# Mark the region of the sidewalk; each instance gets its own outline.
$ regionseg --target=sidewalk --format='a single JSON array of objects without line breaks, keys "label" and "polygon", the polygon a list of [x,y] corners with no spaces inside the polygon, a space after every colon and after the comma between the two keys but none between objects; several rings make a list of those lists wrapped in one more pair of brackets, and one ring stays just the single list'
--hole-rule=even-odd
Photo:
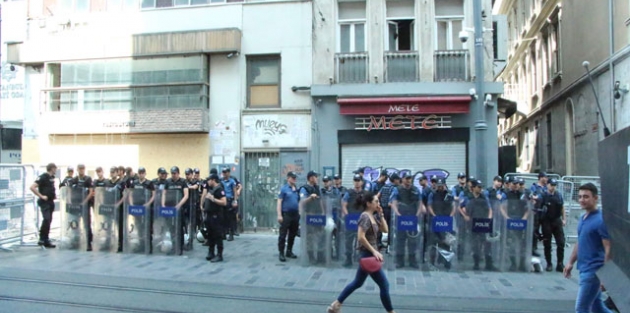
[{"label": "sidewalk", "polygon": [[[196,243],[195,250],[186,252],[184,256],[134,255],[52,249],[42,250],[37,247],[17,247],[14,253],[0,252],[0,270],[4,276],[10,276],[11,268],[47,270],[57,272],[89,274],[183,282],[210,282],[222,285],[340,292],[346,284],[354,278],[356,269],[313,267],[303,267],[299,260],[291,259],[284,263],[278,261],[277,246],[277,237],[270,234],[243,234],[231,242],[225,242],[224,263],[210,263],[204,259],[208,249]],[[405,270],[387,271],[392,295],[445,296],[464,298],[554,300],[574,300],[579,286],[575,278],[567,280],[558,272],[532,273],[468,272],[425,272]],[[378,287],[369,278],[360,292],[378,293]],[[296,241],[296,251],[300,251],[299,237]]]}]

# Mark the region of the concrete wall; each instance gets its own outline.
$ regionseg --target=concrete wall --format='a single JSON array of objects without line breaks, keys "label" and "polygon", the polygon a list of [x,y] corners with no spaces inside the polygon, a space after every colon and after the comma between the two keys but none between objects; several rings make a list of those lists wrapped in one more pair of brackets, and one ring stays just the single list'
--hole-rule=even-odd
[{"label": "concrete wall", "polygon": [[626,21],[628,20],[630,9],[630,2],[625,0],[613,0],[613,18],[612,22],[614,26],[614,51],[617,52],[628,45],[630,42],[630,25],[626,25]]}]

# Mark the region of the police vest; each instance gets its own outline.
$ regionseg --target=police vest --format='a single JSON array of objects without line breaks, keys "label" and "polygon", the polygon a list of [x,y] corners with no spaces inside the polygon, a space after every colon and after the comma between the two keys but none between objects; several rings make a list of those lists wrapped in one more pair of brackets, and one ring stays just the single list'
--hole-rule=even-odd
[{"label": "police vest", "polygon": [[[306,202],[304,208],[306,213],[321,213],[321,194],[319,189],[314,186],[311,186],[310,184],[306,184],[299,189],[303,188],[305,189],[307,193],[306,197],[308,197],[312,194],[315,194],[319,197]],[[304,199],[299,199],[302,200]]]},{"label": "police vest", "polygon": [[474,218],[487,218],[489,213],[488,202],[487,204],[487,199],[484,194],[480,194],[476,199],[473,194],[468,198],[468,202],[466,208],[468,215]]},{"label": "police vest", "polygon": [[398,186],[399,200],[398,208],[400,213],[408,215],[411,214],[415,214],[417,210],[418,204],[420,200],[420,193],[416,186],[411,186],[410,188],[406,188],[403,186]]},{"label": "police vest", "polygon": [[363,195],[366,191],[362,190],[358,192],[354,189],[352,189],[348,191],[348,196],[347,209],[349,213],[356,213],[359,211],[356,207],[356,201],[359,195]]},{"label": "police vest", "polygon": [[120,199],[121,195],[121,191],[119,186],[120,182],[120,180],[115,181],[109,180],[105,180],[105,186],[106,188],[104,193],[103,204],[113,205],[114,204]]},{"label": "police vest", "polygon": [[460,185],[458,185],[454,187],[455,191],[456,194],[453,196],[459,197],[459,196],[464,190],[464,188]]},{"label": "police vest", "polygon": [[392,184],[393,185],[386,185],[382,187],[380,191],[381,195],[379,200],[382,208],[389,208],[389,199],[393,190],[396,186]]},{"label": "police vest", "polygon": [[433,192],[433,197],[432,208],[435,214],[439,216],[449,216],[452,211],[452,203],[453,199],[447,190],[441,191],[437,190]]},{"label": "police vest", "polygon": [[147,180],[143,181],[145,182],[141,182],[137,179],[131,182],[130,186],[132,186],[131,191],[132,194],[131,199],[134,205],[141,205],[145,203],[149,198],[149,191],[150,191],[147,185],[147,183],[151,183]]},{"label": "police vest", "polygon": [[498,199],[496,197],[498,193],[498,190],[493,188],[489,188],[487,189],[488,195],[488,197],[490,201],[498,201]]},{"label": "police vest", "polygon": [[106,185],[106,179],[98,180],[97,178],[93,183],[94,187],[105,187]]},{"label": "police vest", "polygon": [[548,220],[554,220],[560,218],[562,215],[562,207],[563,205],[560,199],[560,197],[557,192],[552,195],[550,194],[546,194],[543,199],[544,201],[543,205],[546,206],[546,212],[544,218]]},{"label": "police vest", "polygon": [[510,218],[522,218],[525,213],[527,209],[527,203],[524,196],[524,193],[520,191],[508,191],[506,195],[507,195],[507,213]]}]

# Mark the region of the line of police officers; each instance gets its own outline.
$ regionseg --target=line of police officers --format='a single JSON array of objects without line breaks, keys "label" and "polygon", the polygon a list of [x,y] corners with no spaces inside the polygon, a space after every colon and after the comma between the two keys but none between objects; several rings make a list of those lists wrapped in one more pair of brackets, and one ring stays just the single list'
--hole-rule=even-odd
[{"label": "line of police officers", "polygon": [[[146,179],[146,168],[140,167],[137,174],[129,167],[110,167],[110,177],[105,179],[102,167],[96,167],[97,178],[93,180],[85,172],[85,164],[77,165],[78,175],[74,176],[74,167],[68,167],[67,174],[60,183],[59,187],[79,188],[87,191],[87,195],[80,205],[88,205],[90,212],[94,206],[95,188],[103,187],[116,192],[116,200],[115,206],[118,211],[118,252],[122,252],[123,242],[123,203],[126,199],[124,191],[128,189],[132,191],[147,191],[151,195],[148,202],[134,203],[134,197],[129,197],[129,204],[134,205],[150,206],[156,198],[156,191],[172,190],[178,194],[179,202],[170,204],[180,210],[182,231],[179,240],[182,247],[188,250],[192,248],[192,241],[184,243],[184,233],[189,229],[201,229],[206,241],[204,245],[209,246],[208,260],[215,262],[223,261],[223,239],[232,240],[237,236],[238,200],[241,190],[241,183],[232,176],[229,168],[222,169],[222,176],[220,179],[216,169],[211,169],[211,175],[204,180],[200,180],[200,170],[189,168],[185,170],[186,179],[181,178],[179,167],[173,166],[170,171],[171,177],[167,178],[168,172],[162,167],[157,170],[158,177],[152,180]],[[39,245],[50,248],[57,247],[48,239],[56,195],[55,188],[55,174],[57,167],[53,162],[46,166],[46,172],[40,175],[31,187],[31,191],[38,197],[38,201],[43,217],[40,233]],[[87,231],[87,251],[92,251],[91,212],[83,218],[84,227]],[[197,210],[196,219],[189,228],[191,210]],[[217,247],[218,253],[214,254],[214,247]],[[187,234],[192,238],[193,234]]]},{"label": "line of police officers", "polygon": [[[495,176],[492,186],[484,190],[482,182],[461,172],[457,175],[458,183],[449,190],[445,178],[419,176],[419,188],[413,185],[413,174],[388,173],[385,169],[373,183],[364,178],[365,167],[354,170],[353,187],[349,189],[341,186],[341,176],[323,177],[324,188],[317,188],[318,174],[312,171],[307,174],[307,185],[296,187],[296,174],[292,172],[287,173],[287,182],[280,190],[277,209],[280,232],[278,243],[280,261],[285,262],[287,258],[298,258],[293,252],[293,244],[299,228],[300,218],[299,206],[303,206],[306,213],[316,213],[320,208],[309,209],[309,204],[323,196],[342,198],[340,209],[333,204],[333,211],[336,229],[340,229],[339,217],[360,213],[353,207],[357,196],[369,190],[378,196],[387,223],[391,227],[392,211],[396,216],[407,215],[424,216],[424,248],[420,256],[423,262],[428,240],[446,250],[451,248],[445,241],[449,236],[449,232],[426,233],[428,222],[438,216],[460,217],[467,222],[474,218],[493,219],[493,207],[498,207],[497,211],[504,219],[527,220],[530,214],[535,214],[535,228],[542,227],[543,233],[535,232],[534,237],[544,242],[547,271],[552,271],[551,258],[551,237],[554,236],[557,246],[557,271],[561,272],[564,256],[564,238],[563,227],[567,222],[561,194],[556,189],[557,181],[552,179],[548,181],[545,173],[539,173],[539,181],[527,189],[523,178],[509,176],[504,185],[503,177]],[[480,259],[484,256],[486,270],[496,270],[492,256],[492,246],[485,233],[472,233],[470,240],[475,271],[480,269]],[[526,232],[507,232],[509,270],[529,271],[528,258],[522,256],[517,260],[517,249],[526,247]],[[410,251],[416,251],[418,242],[414,239],[419,233],[411,231],[407,236],[396,236],[396,268],[405,267],[404,246]],[[345,238],[345,267],[352,267],[354,238],[347,232]],[[464,243],[468,238],[459,238],[456,258],[462,262],[465,254]],[[415,253],[408,253],[408,265],[413,268],[420,268]],[[332,243],[337,254],[333,259],[339,259],[340,239]],[[431,249],[429,258],[434,264],[438,249]],[[309,250],[309,259],[322,259]],[[534,212],[530,212],[528,202],[534,203]],[[444,260],[445,268],[450,269],[450,260]],[[460,236],[467,236],[467,231],[460,231]],[[534,241],[533,254],[536,255],[536,241]],[[388,236],[388,245],[392,239]]]}]

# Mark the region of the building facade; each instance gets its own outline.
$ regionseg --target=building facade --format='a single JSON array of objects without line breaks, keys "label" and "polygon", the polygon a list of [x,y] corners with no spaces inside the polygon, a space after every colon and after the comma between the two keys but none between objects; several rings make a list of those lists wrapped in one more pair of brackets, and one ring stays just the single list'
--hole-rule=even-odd
[{"label": "building facade", "polygon": [[[311,94],[313,101],[313,115],[312,165],[326,174],[341,174],[345,186],[352,186],[352,172],[359,167],[369,167],[366,176],[375,179],[380,169],[398,170],[447,176],[449,184],[455,184],[458,171],[478,176],[482,170],[488,179],[497,174],[496,115],[496,106],[485,106],[480,110],[476,110],[477,102],[471,98],[471,88],[475,88],[474,79],[474,38],[462,43],[460,31],[473,37],[473,1],[467,0],[422,1],[418,0],[372,0],[368,1],[314,0],[313,83]],[[492,103],[503,92],[502,84],[492,83],[493,54],[484,54],[485,86]],[[489,122],[487,130],[482,131],[487,148],[481,153],[476,150],[478,142],[474,125],[478,117],[476,111],[482,111]],[[483,28],[492,29],[491,1],[483,1],[484,17]],[[484,32],[485,49],[492,52],[493,44],[491,32]],[[477,168],[478,157],[487,160],[487,166],[482,169]]]},{"label": "building facade", "polygon": [[[21,19],[25,29],[25,39],[7,43],[7,62],[25,68],[23,163],[43,164],[53,161],[62,167],[84,162],[89,170],[99,166],[123,165],[132,167],[145,166],[151,178],[159,167],[199,167],[204,178],[212,167],[230,166],[235,176],[242,180],[251,203],[243,208],[259,206],[255,194],[261,191],[267,208],[276,195],[271,184],[279,184],[281,175],[265,176],[271,166],[280,165],[280,151],[289,149],[292,160],[308,160],[310,145],[310,96],[294,89],[311,85],[311,34],[312,3],[307,1],[159,0],[102,1],[92,0],[29,0],[27,16]],[[263,178],[268,181],[262,191],[258,190],[254,177]]]},{"label": "building facade", "polygon": [[[548,171],[566,175],[598,176],[597,148],[598,142],[603,139],[605,125],[612,133],[630,125],[630,114],[628,97],[630,65],[628,44],[630,39],[630,7],[628,1],[616,0],[599,1],[523,0],[500,0],[495,2],[493,14],[507,16],[508,56],[505,67],[496,79],[505,83],[505,92],[503,96],[517,103],[518,113],[508,119],[501,120],[499,127],[499,145],[516,145],[518,170],[524,172]],[[588,61],[601,108],[600,112],[584,66],[584,61]]]}]

